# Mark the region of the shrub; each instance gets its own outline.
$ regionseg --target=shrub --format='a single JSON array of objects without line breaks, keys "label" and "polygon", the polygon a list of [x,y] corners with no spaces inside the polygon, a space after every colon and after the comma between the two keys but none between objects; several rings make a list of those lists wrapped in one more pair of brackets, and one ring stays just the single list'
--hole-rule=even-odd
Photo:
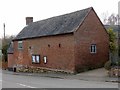
[{"label": "shrub", "polygon": [[106,62],[104,66],[104,67],[106,70],[110,70],[111,68],[111,66],[112,64],[110,60]]},{"label": "shrub", "polygon": [[120,66],[120,60],[117,61],[115,66]]}]

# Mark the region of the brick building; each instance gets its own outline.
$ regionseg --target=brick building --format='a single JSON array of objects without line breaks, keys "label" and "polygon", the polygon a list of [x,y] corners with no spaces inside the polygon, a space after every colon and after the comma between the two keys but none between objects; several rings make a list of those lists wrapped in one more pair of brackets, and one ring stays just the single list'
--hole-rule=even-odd
[{"label": "brick building", "polygon": [[24,65],[31,66],[40,67],[55,70],[61,70],[72,73],[81,71],[84,69],[88,69],[97,68],[103,66],[106,61],[108,60],[109,56],[109,42],[108,38],[109,38],[105,28],[104,27],[97,15],[92,7],[85,9],[67,14],[50,18],[43,20],[35,22],[31,22],[34,20],[33,19],[32,17],[27,17],[26,20],[27,25],[23,28],[23,29],[16,37],[13,41],[13,43],[8,50],[8,67],[11,68],[14,66]]}]

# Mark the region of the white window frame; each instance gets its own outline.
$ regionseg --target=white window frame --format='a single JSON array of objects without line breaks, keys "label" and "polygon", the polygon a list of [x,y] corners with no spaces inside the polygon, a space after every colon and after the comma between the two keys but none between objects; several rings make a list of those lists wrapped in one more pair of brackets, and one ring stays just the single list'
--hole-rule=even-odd
[{"label": "white window frame", "polygon": [[90,49],[90,53],[97,53],[97,49],[96,44],[91,44]]},{"label": "white window frame", "polygon": [[44,63],[45,65],[47,62],[47,56],[45,56],[43,57]]},{"label": "white window frame", "polygon": [[32,55],[32,63],[35,63],[36,62],[35,57],[35,55]]},{"label": "white window frame", "polygon": [[40,62],[40,55],[32,55],[32,64],[39,64]]},{"label": "white window frame", "polygon": [[18,49],[23,49],[23,41],[18,41]]}]

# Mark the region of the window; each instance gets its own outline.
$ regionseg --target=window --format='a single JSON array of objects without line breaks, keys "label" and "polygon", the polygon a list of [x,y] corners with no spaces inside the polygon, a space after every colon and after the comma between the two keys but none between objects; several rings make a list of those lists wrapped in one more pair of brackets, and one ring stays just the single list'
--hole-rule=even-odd
[{"label": "window", "polygon": [[92,53],[96,53],[96,44],[92,44],[91,47],[90,51],[91,50],[90,52]]},{"label": "window", "polygon": [[45,65],[47,62],[47,57],[45,55],[43,58]]},{"label": "window", "polygon": [[36,56],[32,56],[32,63],[35,63],[36,62],[35,57]]},{"label": "window", "polygon": [[18,49],[23,49],[23,42],[22,41],[18,41]]},{"label": "window", "polygon": [[40,55],[32,55],[32,63],[39,64],[40,62]]}]

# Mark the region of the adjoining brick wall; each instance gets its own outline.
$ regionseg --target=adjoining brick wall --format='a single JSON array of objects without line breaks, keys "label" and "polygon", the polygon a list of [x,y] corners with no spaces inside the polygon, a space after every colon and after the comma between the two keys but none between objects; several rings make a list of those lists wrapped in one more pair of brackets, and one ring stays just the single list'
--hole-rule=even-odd
[{"label": "adjoining brick wall", "polygon": [[[14,41],[14,57],[16,64],[21,65],[26,65],[31,66],[42,67],[54,69],[63,70],[67,71],[74,72],[74,66],[75,68],[74,63],[74,39],[73,34],[68,34],[66,35],[62,35],[54,36],[44,37],[33,39],[31,39],[23,40],[23,50],[18,50],[18,42],[16,41]],[[40,64],[32,64],[32,54],[35,54],[40,55]],[[44,64],[43,59],[44,56],[47,56],[47,64]],[[31,47],[31,49],[28,48]]]},{"label": "adjoining brick wall", "polygon": [[6,62],[2,62],[2,69],[7,69],[8,67],[8,63]]},{"label": "adjoining brick wall", "polygon": [[13,54],[8,54],[8,68],[13,68],[14,64],[15,66],[15,61],[13,57]]},{"label": "adjoining brick wall", "polygon": [[[85,69],[90,69],[99,67],[103,66],[106,61],[108,60],[109,56],[109,42],[108,35],[105,30],[98,18],[97,18],[95,13],[93,12],[95,11],[91,11],[87,17],[86,18],[84,22],[81,26],[77,31],[77,32],[74,33],[75,41],[75,59],[76,71],[80,72],[81,71]],[[90,53],[90,48],[91,44],[96,44],[97,49],[97,53],[94,54]]]}]

